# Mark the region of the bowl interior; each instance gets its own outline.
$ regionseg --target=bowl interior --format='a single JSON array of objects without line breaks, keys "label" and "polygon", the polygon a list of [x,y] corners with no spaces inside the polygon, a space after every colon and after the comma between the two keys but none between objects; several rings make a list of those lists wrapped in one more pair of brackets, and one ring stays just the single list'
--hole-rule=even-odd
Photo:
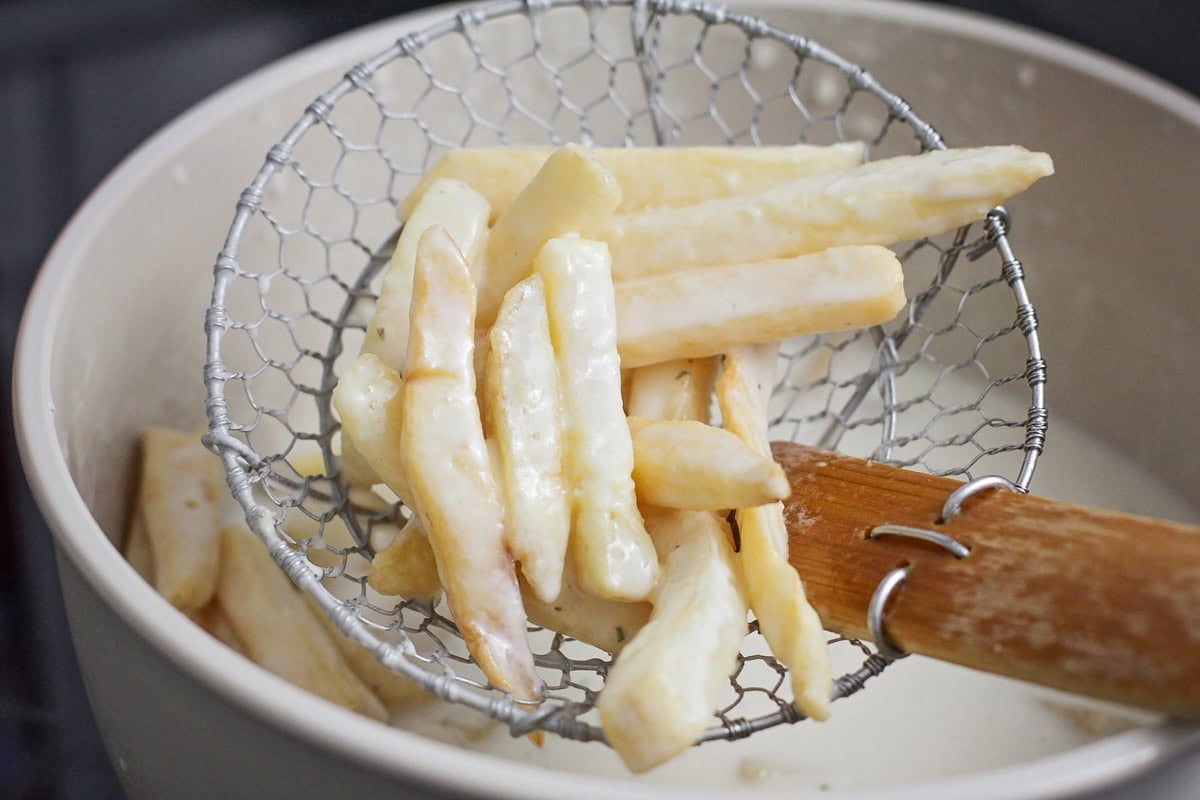
[{"label": "bowl interior", "polygon": [[[804,33],[868,68],[940,129],[950,145],[1015,142],[1053,154],[1058,172],[1011,205],[1050,368],[1051,433],[1034,491],[1161,516],[1195,519],[1197,510],[1184,501],[1200,470],[1193,457],[1200,430],[1184,422],[1200,403],[1200,386],[1170,379],[1200,370],[1200,350],[1178,346],[1200,334],[1189,300],[1200,291],[1200,274],[1185,268],[1198,248],[1200,200],[1189,180],[1200,164],[1200,113],[1195,102],[1102,59],[961,15],[870,4],[779,3],[744,6],[779,26]],[[64,554],[133,627],[155,641],[183,641],[175,656],[213,685],[270,686],[271,679],[257,674],[223,676],[204,663],[205,648],[178,631],[168,609],[131,589],[116,549],[127,515],[136,436],[149,423],[202,426],[203,313],[211,291],[211,268],[241,190],[300,110],[362,56],[379,51],[414,22],[402,20],[323,46],[246,80],[177,122],[132,157],[79,214],[48,260],[26,318],[19,350],[17,415],[28,469]],[[1128,763],[1094,757],[1098,745],[1142,754],[1175,739],[1148,742],[1142,732],[1104,736],[1133,722],[1122,713],[1093,716],[1055,710],[1061,698],[1022,693],[1022,703],[980,703],[990,722],[983,731],[960,710],[1001,683],[935,665],[913,666],[886,677],[826,733],[812,726],[782,730],[779,745],[757,739],[720,751],[733,785],[753,784],[771,790],[917,785],[956,774],[989,785],[1044,787],[1051,767],[1036,759],[1048,749],[1078,754],[1069,773],[1082,786],[1114,775]],[[488,747],[520,762],[613,774],[607,751],[567,749],[545,757],[504,736],[494,736]],[[652,786],[711,783],[694,766],[718,756],[707,746],[646,781]],[[303,728],[289,709],[257,710],[280,724]],[[898,729],[920,718],[924,741],[908,743]],[[403,748],[394,748],[395,771],[405,773]],[[870,769],[861,767],[862,748],[878,755]],[[948,748],[963,756],[955,761],[932,757]]]}]

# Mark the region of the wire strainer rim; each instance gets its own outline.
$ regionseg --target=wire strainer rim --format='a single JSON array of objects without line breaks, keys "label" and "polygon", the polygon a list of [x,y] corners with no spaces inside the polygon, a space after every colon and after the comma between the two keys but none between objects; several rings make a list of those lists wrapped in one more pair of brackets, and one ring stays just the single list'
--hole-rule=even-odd
[{"label": "wire strainer rim", "polygon": [[[916,114],[905,100],[885,89],[869,72],[804,36],[784,31],[754,16],[732,12],[721,6],[677,0],[501,0],[469,7],[417,31],[406,33],[380,53],[351,67],[335,85],[312,101],[284,137],[270,149],[260,170],[239,197],[234,218],[215,264],[212,300],[205,316],[207,351],[204,373],[208,426],[207,444],[222,457],[231,492],[245,511],[249,528],[265,542],[275,562],[327,613],[341,632],[372,652],[386,666],[409,677],[442,698],[467,705],[507,723],[515,734],[540,728],[583,741],[604,738],[598,727],[579,721],[552,702],[533,712],[520,707],[510,697],[468,685],[450,675],[429,673],[404,657],[415,652],[407,635],[399,646],[378,640],[348,606],[323,588],[321,571],[289,547],[277,527],[279,520],[253,497],[254,470],[263,465],[259,454],[232,434],[224,396],[225,377],[220,344],[230,323],[224,307],[225,292],[238,267],[238,245],[247,222],[261,209],[265,184],[290,160],[294,146],[307,131],[326,117],[338,101],[391,61],[414,54],[439,37],[501,17],[523,13],[531,15],[559,7],[603,8],[624,6],[632,8],[635,26],[646,22],[642,14],[692,15],[709,24],[731,23],[756,36],[775,39],[801,55],[837,68],[854,88],[866,90],[885,102],[892,116],[910,126],[926,150],[946,147],[939,133]],[[987,218],[989,244],[999,250],[1004,261],[1004,277],[1017,299],[1019,325],[1029,354],[1025,377],[1032,391],[1022,466],[1014,484],[1026,489],[1041,451],[1045,424],[1044,375],[1035,315],[1025,287],[1023,271],[1007,242],[1008,216],[999,210]],[[711,726],[701,739],[738,738],[759,729],[804,718],[788,705],[773,714]],[[849,695],[886,666],[887,660],[873,654],[846,684],[838,683],[837,696]],[[885,363],[879,370],[885,384],[892,379]]]}]

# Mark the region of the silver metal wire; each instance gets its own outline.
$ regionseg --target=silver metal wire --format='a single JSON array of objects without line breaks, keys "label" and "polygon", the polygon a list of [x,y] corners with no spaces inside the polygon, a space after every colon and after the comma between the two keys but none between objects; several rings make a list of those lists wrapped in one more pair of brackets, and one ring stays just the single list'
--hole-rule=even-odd
[{"label": "silver metal wire", "polygon": [[[540,728],[579,740],[603,739],[591,711],[611,660],[608,655],[550,631],[531,629],[537,663],[549,688],[547,701],[532,711],[486,685],[442,606],[378,595],[365,582],[373,530],[403,518],[407,510],[364,508],[352,502],[337,459],[338,424],[329,399],[341,369],[358,351],[374,297],[373,282],[395,227],[394,209],[425,170],[448,148],[493,144],[759,145],[863,140],[871,158],[945,147],[937,131],[869,73],[810,39],[721,7],[679,0],[503,0],[462,10],[362,61],[310,105],[276,146],[242,196],[214,269],[213,300],[206,316],[208,445],[223,458],[231,490],[276,561],[327,612],[341,631],[372,651],[385,664],[447,700],[466,704],[507,723],[516,734]],[[1013,474],[1015,487],[1026,488],[1045,439],[1044,365],[1022,269],[1006,237],[1012,221],[1002,209],[953,234],[899,245],[911,302],[893,323],[870,331],[786,341],[771,405],[772,434],[941,475]],[[771,658],[752,623],[737,672],[704,740],[734,738],[801,718],[790,701],[784,668]],[[836,698],[858,691],[889,663],[861,642],[834,638],[829,646],[861,653],[863,665],[835,681]],[[324,467],[317,476],[297,465],[315,454]]]}]

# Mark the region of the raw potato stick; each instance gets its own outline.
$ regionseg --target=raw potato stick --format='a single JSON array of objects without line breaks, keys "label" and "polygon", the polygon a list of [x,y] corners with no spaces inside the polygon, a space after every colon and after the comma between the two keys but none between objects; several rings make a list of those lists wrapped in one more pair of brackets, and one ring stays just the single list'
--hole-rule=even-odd
[{"label": "raw potato stick", "polygon": [[223,490],[223,475],[220,463],[202,444],[198,433],[151,427],[144,431],[142,437],[142,466],[138,505],[152,553],[155,589],[174,606],[185,612],[197,611],[208,604],[215,591],[219,570],[218,532],[220,524],[219,496]]},{"label": "raw potato stick", "polygon": [[[850,168],[863,162],[864,146],[859,141],[821,146],[803,144],[772,147],[729,147],[725,146],[592,148],[593,152],[615,176],[624,193],[617,213],[627,213],[644,209],[688,205],[715,198],[755,192],[787,180],[833,170]],[[469,184],[488,199],[494,220],[530,181],[552,153],[553,149],[481,148],[459,148],[444,154],[407,198],[402,208],[406,215],[440,178],[452,178]]]},{"label": "raw potato stick", "polygon": [[548,240],[599,225],[609,217],[621,202],[621,189],[615,177],[588,149],[577,145],[567,145],[555,151],[532,179],[498,218],[489,235],[484,264],[478,286],[478,326],[489,327],[494,320],[504,295],[514,285],[532,272],[534,259]]},{"label": "raw potato stick", "polygon": [[733,556],[728,525],[713,512],[647,508],[646,522],[661,553],[664,577],[655,597],[651,620],[623,650],[608,675],[597,705],[606,738],[633,772],[643,772],[690,748],[713,720],[719,694],[736,667],[738,651],[747,631],[747,604]]},{"label": "raw potato stick", "polygon": [[[488,233],[489,207],[485,199],[465,184],[455,180],[438,179],[431,182],[420,200],[409,209],[399,239],[383,274],[372,318],[367,327],[360,354],[376,354],[384,366],[402,376],[405,368],[415,256],[421,234],[432,225],[443,225],[459,245],[470,264],[479,264]],[[354,428],[342,432],[342,473],[350,486],[370,486],[384,479],[374,473],[369,460],[359,453]]]},{"label": "raw potato stick", "polygon": [[657,556],[637,508],[633,478],[633,447],[622,404],[620,365],[616,348],[615,313],[607,250],[603,244],[572,237],[550,240],[537,257],[536,270],[544,281],[551,334],[561,382],[565,420],[564,439],[568,477],[574,491],[570,550],[583,590],[608,599],[636,601],[650,597],[658,572]]},{"label": "raw potato stick", "polygon": [[496,321],[490,331],[485,384],[485,432],[496,447],[499,479],[506,507],[509,545],[529,586],[542,601],[550,604],[559,595],[571,524],[569,497],[564,472],[562,404],[541,276],[533,275],[514,286],[505,296]]},{"label": "raw potato stick", "polygon": [[312,614],[306,598],[292,584],[286,575],[275,563],[260,540],[244,528],[228,527],[220,531],[222,567],[217,596],[225,617],[250,658],[265,669],[302,688],[349,709],[380,720],[386,719],[386,712],[378,698],[357,678],[322,624]]},{"label": "raw potato stick", "polygon": [[[751,606],[759,622],[761,631],[775,657],[788,668],[796,706],[805,715],[816,720],[827,719],[831,701],[832,675],[821,621],[807,600],[801,580],[788,561],[787,535],[781,502],[738,510],[736,516],[740,537],[739,557]],[[717,383],[717,396],[725,426],[762,453],[770,455],[764,399],[774,377],[776,346],[738,348],[726,354],[724,369]]]},{"label": "raw potato stick", "polygon": [[[637,773],[654,767],[692,745],[711,721],[720,691],[732,673],[746,630],[748,604],[732,548],[732,536],[727,524],[717,513],[646,508],[646,522],[660,556],[661,576],[650,620],[617,659],[608,676],[598,706],[606,736],[628,767]],[[715,358],[705,363],[692,363],[692,370],[679,369],[674,373],[651,367],[644,376],[634,372],[630,402],[646,413],[668,418],[656,424],[707,425]]]},{"label": "raw potato stick", "polygon": [[154,586],[154,574],[153,553],[142,511],[137,508],[131,518],[128,526],[123,550],[126,560],[145,581]]},{"label": "raw potato stick", "polygon": [[616,655],[645,625],[650,616],[652,608],[649,602],[625,602],[600,598],[583,591],[579,588],[574,569],[569,563],[564,572],[562,587],[557,598],[548,603],[541,600],[523,583],[526,606],[530,621],[536,625],[565,635]]},{"label": "raw potato stick", "polygon": [[413,516],[383,547],[377,549],[368,569],[368,582],[371,587],[382,594],[407,598],[432,600],[440,594],[442,588],[433,551],[417,517]]},{"label": "raw potato stick", "polygon": [[743,263],[676,272],[616,285],[618,347],[624,367],[636,367],[675,359],[715,355],[737,345],[774,342],[800,335],[855,329],[879,324],[893,318],[906,302],[901,265],[892,251],[880,246],[841,246],[804,256],[753,263]]},{"label": "raw potato stick", "polygon": [[[712,393],[719,361],[717,357],[705,357],[670,360],[630,370],[629,393],[626,404],[628,416],[666,420],[692,420],[708,423],[711,415]],[[620,333],[618,328],[618,347]]]},{"label": "raw potato stick", "polygon": [[408,506],[412,496],[398,451],[402,428],[402,403],[403,379],[376,354],[364,353],[344,372],[334,389],[331,401],[341,420],[343,440],[353,442],[356,456],[363,459],[379,481],[387,486]]},{"label": "raw potato stick", "polygon": [[785,499],[791,491],[787,479],[779,465],[747,445],[730,431],[693,420],[650,420],[631,416],[628,421],[634,445],[634,481],[641,504],[692,510],[718,510],[760,505]]},{"label": "raw potato stick", "polygon": [[376,695],[390,713],[409,709],[417,705],[434,702],[436,697],[422,688],[420,684],[384,666],[372,652],[340,632],[327,615],[311,597],[304,596],[310,612],[326,631],[355,675]]},{"label": "raw potato stick", "polygon": [[445,229],[437,225],[424,233],[417,254],[406,378],[403,387],[400,453],[413,498],[413,509],[429,537],[448,604],[471,655],[493,684],[521,701],[537,701],[543,687],[535,671],[526,633],[526,619],[513,560],[506,546],[504,512],[484,438],[475,390],[474,353],[475,293],[467,263]]},{"label": "raw potato stick", "polygon": [[886,245],[941,233],[978,220],[991,209],[1054,171],[1049,156],[1012,145],[971,149],[941,150],[871,162],[856,168],[798,179],[752,194],[713,200],[686,207],[646,211],[614,217],[589,235],[610,244],[613,278],[618,283],[668,272],[713,265],[751,262],[802,255],[841,245]]},{"label": "raw potato stick", "polygon": [[439,178],[431,181],[419,200],[404,215],[404,226],[392,256],[384,272],[373,317],[367,329],[361,352],[376,354],[385,365],[402,376],[405,370],[411,301],[417,245],[424,231],[434,225],[444,226],[461,250],[468,263],[473,265],[479,262],[487,239],[490,206],[485,198],[461,181]]}]

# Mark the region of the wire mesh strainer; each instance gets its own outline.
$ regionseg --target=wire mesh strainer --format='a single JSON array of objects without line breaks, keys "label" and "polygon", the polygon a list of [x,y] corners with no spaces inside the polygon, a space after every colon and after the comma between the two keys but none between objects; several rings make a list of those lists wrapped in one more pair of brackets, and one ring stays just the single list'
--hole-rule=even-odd
[{"label": "wire mesh strainer", "polygon": [[[358,351],[374,298],[372,283],[394,243],[395,207],[440,154],[451,148],[502,144],[687,145],[763,145],[864,140],[869,159],[944,147],[938,132],[860,67],[808,39],[722,8],[670,0],[514,0],[473,7],[402,39],[349,70],[342,81],[312,102],[244,191],[216,268],[212,303],[206,316],[209,444],[222,456],[234,494],[280,567],[327,611],[342,632],[373,651],[384,664],[444,698],[482,710],[520,732],[543,728],[579,740],[602,739],[591,712],[611,660],[607,654],[553,632],[530,628],[535,660],[548,688],[546,701],[532,711],[486,685],[442,606],[381,596],[366,585],[373,529],[407,515],[407,509],[360,506],[339,477],[338,428],[329,400],[340,371]],[[899,246],[910,303],[891,324],[871,330],[785,342],[771,405],[772,435],[943,475],[1009,474],[1017,486],[1027,487],[1042,446],[1046,420],[1042,394],[1045,372],[1021,268],[1006,239],[1008,216],[999,209],[973,227]],[[752,623],[727,699],[703,739],[730,738],[801,718],[789,699],[784,669],[770,655]],[[847,671],[835,684],[835,696],[851,695],[891,662],[860,641],[834,638],[833,661]],[[299,464],[319,453],[325,471],[314,477]],[[334,523],[344,523],[353,541],[333,537]],[[310,532],[301,538],[287,532],[298,521]]]}]

